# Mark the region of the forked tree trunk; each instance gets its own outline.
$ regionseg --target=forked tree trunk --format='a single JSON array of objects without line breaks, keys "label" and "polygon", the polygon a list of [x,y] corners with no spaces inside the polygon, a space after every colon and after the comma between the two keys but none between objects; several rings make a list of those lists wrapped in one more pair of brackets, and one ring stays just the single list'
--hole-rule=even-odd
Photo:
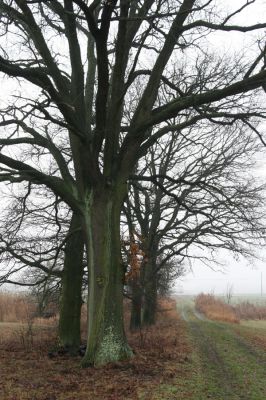
[{"label": "forked tree trunk", "polygon": [[81,228],[81,220],[77,215],[73,214],[69,231],[69,236],[65,248],[65,253],[64,268],[62,280],[62,287],[60,303],[59,330],[59,339],[60,345],[66,348],[71,353],[76,353],[80,345],[80,322],[82,299],[83,258],[84,246],[84,234]]},{"label": "forked tree trunk", "polygon": [[156,320],[157,300],[157,278],[156,273],[154,270],[156,265],[150,259],[146,265],[145,274],[144,302],[143,313],[143,325],[151,325],[155,324]]},{"label": "forked tree trunk", "polygon": [[91,193],[88,202],[88,207],[84,222],[86,231],[88,262],[89,269],[88,308],[88,337],[86,353],[82,362],[83,366],[106,364],[107,363],[130,358],[133,354],[128,345],[124,330],[123,311],[123,292],[124,270],[121,257],[120,242],[120,213],[122,202],[124,198],[124,189],[116,188],[112,190],[108,188],[102,188]]}]

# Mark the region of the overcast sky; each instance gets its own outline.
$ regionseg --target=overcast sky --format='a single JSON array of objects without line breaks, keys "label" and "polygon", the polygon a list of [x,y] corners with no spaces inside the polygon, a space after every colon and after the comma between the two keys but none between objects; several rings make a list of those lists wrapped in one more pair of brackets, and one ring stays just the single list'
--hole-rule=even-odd
[{"label": "overcast sky", "polygon": [[[176,283],[175,290],[181,289],[186,294],[197,294],[203,291],[207,293],[213,292],[216,294],[224,294],[228,285],[233,285],[234,294],[261,294],[261,279],[262,281],[263,294],[266,302],[266,240],[265,242],[265,249],[258,247],[256,253],[257,258],[248,260],[242,257],[236,260],[230,252],[221,250],[217,253],[216,260],[223,265],[218,266],[213,263],[210,268],[196,260],[191,265],[192,271]],[[266,148],[265,151],[265,159],[262,158],[258,159],[258,165],[257,174],[261,182],[266,182]]]},{"label": "overcast sky", "polygon": [[[214,271],[197,261],[193,262],[193,271],[178,281],[175,287],[176,290],[182,289],[184,294],[196,294],[203,291],[208,293],[213,292],[216,294],[224,294],[228,285],[233,285],[233,290],[234,294],[261,294],[261,277],[262,279],[263,293],[266,299],[266,244],[265,251],[259,248],[257,254],[263,260],[256,260],[250,261],[242,259],[236,261],[231,254],[220,251],[217,257],[224,264],[223,268],[213,265]],[[236,16],[232,22],[236,23],[249,25],[261,22],[265,22],[266,16],[266,0],[256,0],[255,4],[247,8],[247,10]],[[247,44],[246,36],[240,33],[232,33],[228,34],[223,32],[216,35],[214,43],[222,49],[226,48],[232,52],[236,51]],[[216,4],[223,4],[229,10],[244,4],[245,0],[225,0],[221,2],[217,0]],[[259,160],[260,164],[258,171],[259,176],[266,181],[266,148],[265,151],[265,162],[263,159]]]},{"label": "overcast sky", "polygon": [[[250,262],[242,259],[237,262],[232,256],[227,253],[220,251],[218,258],[225,264],[221,271],[214,271],[204,266],[198,262],[193,262],[193,272],[189,273],[176,284],[176,289],[181,288],[185,294],[195,294],[202,291],[207,292],[213,292],[218,294],[225,293],[228,285],[233,285],[233,289],[235,294],[249,293],[260,294],[261,290],[261,272],[263,280],[263,290],[266,298],[266,245],[265,252],[258,248],[258,253],[264,260]],[[266,14],[266,0],[256,0],[255,4],[250,7],[245,11],[236,17],[232,22],[249,25],[260,22],[265,22]],[[243,34],[230,32],[230,35],[224,32],[217,34],[213,41],[213,45],[221,47],[221,51],[226,49],[233,52],[242,47],[246,40]],[[226,6],[229,10],[242,5],[246,2],[243,0],[217,0],[217,4],[221,5],[221,9]],[[15,83],[1,76],[2,90],[11,91]],[[261,165],[259,175],[266,180],[266,169],[263,165],[263,160],[261,160]],[[266,148],[265,150],[265,161],[266,159]],[[213,268],[218,269],[214,264]]]},{"label": "overcast sky", "polygon": [[226,292],[227,286],[233,286],[233,294],[261,294],[261,275],[262,273],[263,293],[266,299],[266,261],[257,261],[250,262],[247,260],[242,259],[237,262],[232,256],[223,257],[223,253],[221,250],[219,258],[225,263],[224,267],[218,267],[213,264],[214,271],[198,262],[194,262],[193,268],[193,272],[189,273],[184,277],[178,281],[175,287],[175,291],[181,291],[185,294],[197,294],[201,292],[219,294],[223,294]]}]

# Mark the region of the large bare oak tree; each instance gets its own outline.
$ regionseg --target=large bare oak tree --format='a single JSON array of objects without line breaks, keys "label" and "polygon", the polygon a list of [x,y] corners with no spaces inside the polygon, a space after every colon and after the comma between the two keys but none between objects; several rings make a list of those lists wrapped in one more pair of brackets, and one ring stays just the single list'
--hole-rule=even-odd
[{"label": "large bare oak tree", "polygon": [[[128,190],[127,183],[137,161],[159,137],[184,128],[206,118],[231,121],[241,118],[253,127],[251,118],[259,117],[254,107],[247,107],[241,96],[265,85],[266,75],[263,63],[263,50],[243,69],[236,63],[234,76],[225,68],[222,79],[215,79],[215,69],[203,72],[211,76],[201,85],[201,74],[196,72],[202,57],[194,57],[194,71],[190,73],[185,67],[187,50],[199,51],[206,35],[218,30],[225,31],[252,32],[266,28],[266,22],[246,27],[231,24],[231,19],[247,7],[252,7],[254,1],[244,2],[242,8],[222,17],[216,17],[214,1],[190,0],[175,1],[153,0],[131,1],[127,0],[87,1],[80,0],[46,1],[0,0],[1,28],[0,72],[20,85],[13,100],[2,108],[0,151],[1,180],[14,182],[19,179],[47,186],[81,218],[88,258],[89,284],[88,343],[83,365],[99,364],[131,357],[132,353],[127,343],[124,331],[122,308],[123,286],[123,269],[120,252],[120,210]],[[162,96],[162,83],[168,86],[168,96]],[[49,169],[47,161],[52,159],[55,167]],[[124,105],[130,101],[131,105],[129,113]],[[228,102],[234,102],[234,107],[227,109]],[[71,151],[64,151],[66,141]],[[38,157],[33,156],[38,148]]]}]

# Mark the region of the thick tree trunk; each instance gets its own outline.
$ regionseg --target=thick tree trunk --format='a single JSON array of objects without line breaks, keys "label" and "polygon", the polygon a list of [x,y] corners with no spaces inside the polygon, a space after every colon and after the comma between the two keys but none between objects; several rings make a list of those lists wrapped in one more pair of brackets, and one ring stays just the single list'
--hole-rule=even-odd
[{"label": "thick tree trunk", "polygon": [[156,320],[157,300],[157,276],[155,270],[157,265],[150,259],[146,265],[145,272],[144,304],[143,311],[143,325],[151,325],[155,324]]},{"label": "thick tree trunk", "polygon": [[120,245],[120,214],[125,188],[116,188],[112,190],[105,187],[91,193],[88,202],[88,209],[84,219],[84,223],[86,231],[89,273],[88,316],[88,340],[86,353],[82,362],[83,366],[106,364],[106,363],[130,358],[132,354],[127,342],[124,330],[123,311],[123,294],[124,268],[122,263]]},{"label": "thick tree trunk", "polygon": [[131,284],[132,292],[131,309],[130,326],[130,330],[133,331],[137,330],[141,328],[141,322],[142,302],[142,289],[139,282],[134,282]]},{"label": "thick tree trunk", "polygon": [[80,345],[80,322],[82,299],[83,258],[84,246],[84,234],[81,228],[81,220],[77,215],[73,214],[69,231],[69,237],[66,244],[65,251],[64,270],[62,280],[62,287],[60,303],[59,330],[59,339],[60,345],[66,348],[71,353],[76,353]]}]

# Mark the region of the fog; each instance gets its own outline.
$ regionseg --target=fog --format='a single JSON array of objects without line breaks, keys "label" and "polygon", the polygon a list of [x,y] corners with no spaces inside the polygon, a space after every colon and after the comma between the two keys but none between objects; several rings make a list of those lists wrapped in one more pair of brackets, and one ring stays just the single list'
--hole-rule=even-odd
[{"label": "fog", "polygon": [[242,258],[238,260],[234,259],[233,256],[220,250],[220,252],[215,259],[223,265],[212,263],[210,268],[204,265],[198,260],[193,262],[191,266],[191,271],[177,281],[173,290],[177,293],[188,295],[193,295],[201,292],[217,294],[225,294],[228,288],[231,287],[234,295],[249,294],[263,296],[266,300],[266,259],[266,251],[264,254],[260,254],[261,260],[252,259],[248,260]]}]

